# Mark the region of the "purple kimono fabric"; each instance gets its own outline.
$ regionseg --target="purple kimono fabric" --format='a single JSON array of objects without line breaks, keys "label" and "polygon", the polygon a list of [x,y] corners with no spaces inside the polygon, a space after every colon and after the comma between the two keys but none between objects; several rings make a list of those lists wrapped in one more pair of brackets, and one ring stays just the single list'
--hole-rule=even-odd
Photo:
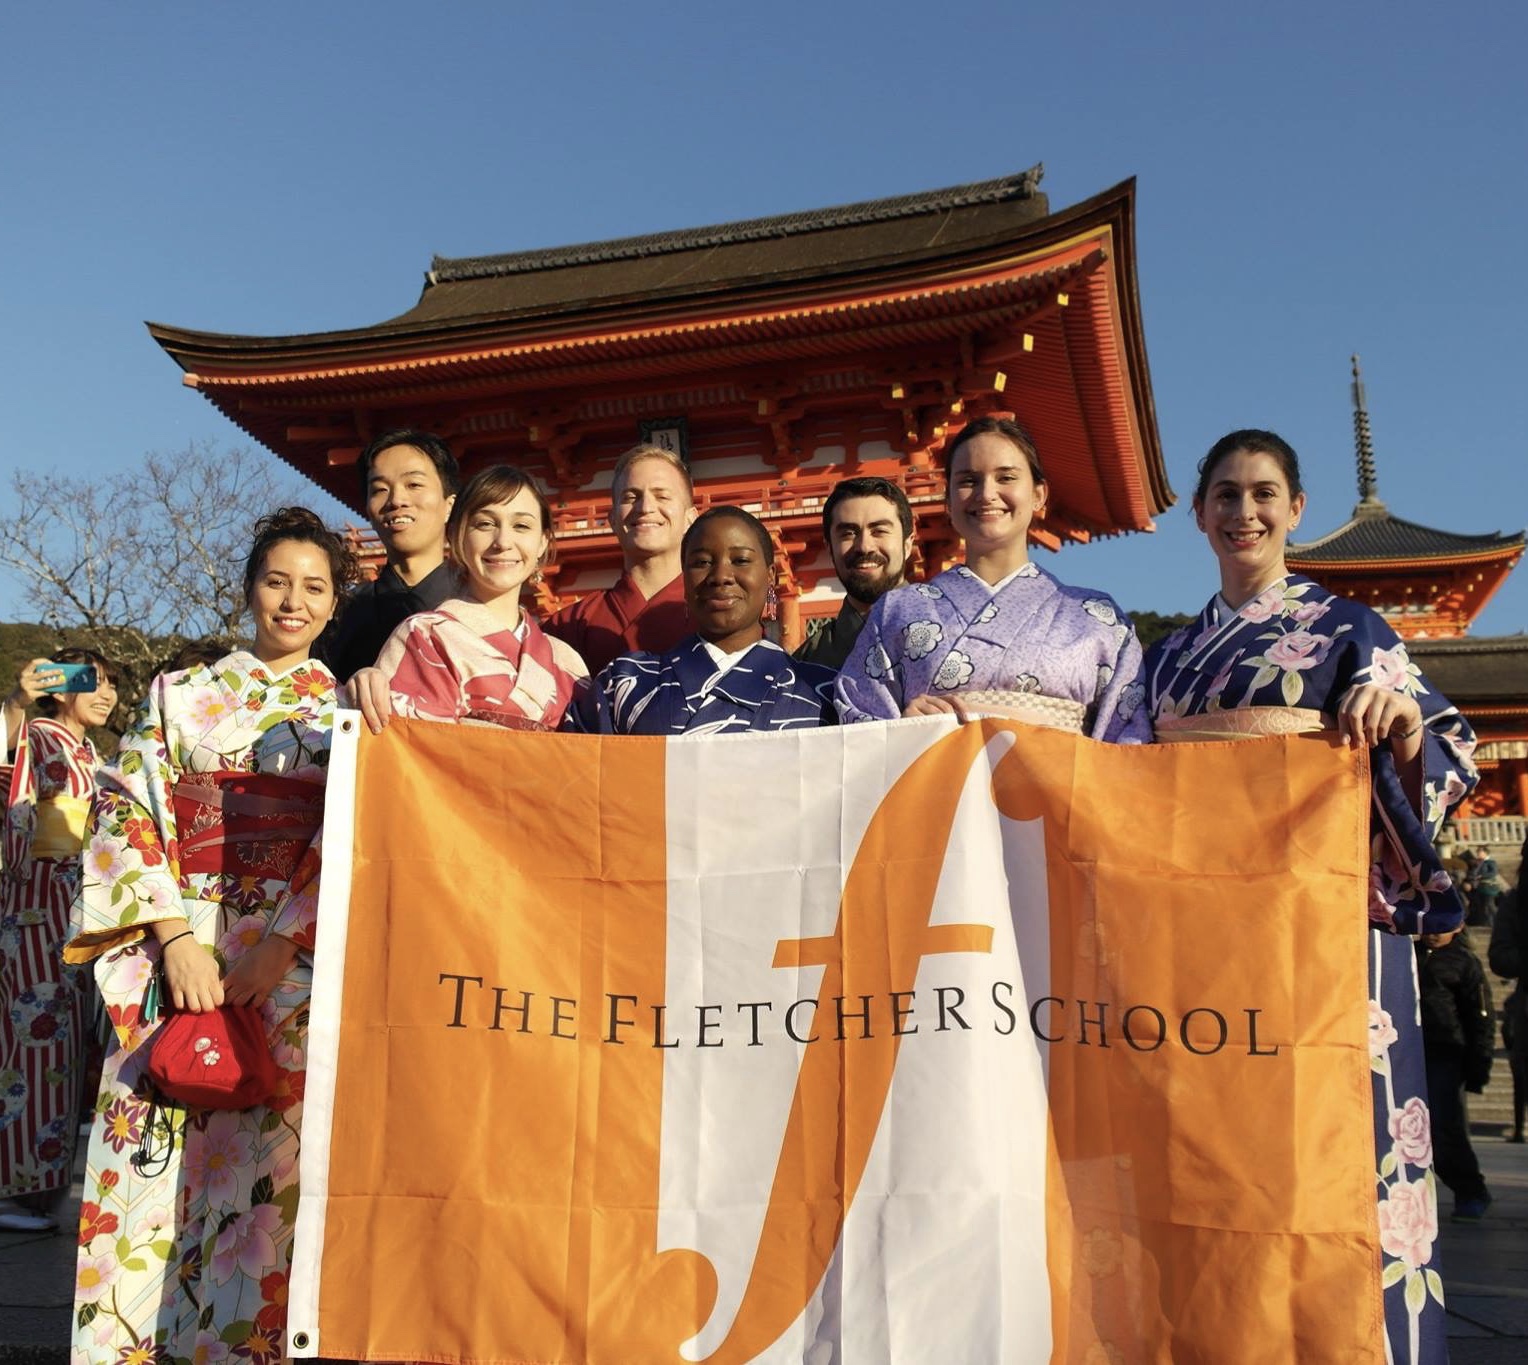
[{"label": "purple kimono fabric", "polygon": [[726,673],[720,673],[700,637],[694,636],[662,654],[638,653],[620,656],[601,672],[581,701],[568,709],[563,728],[595,733],[661,735],[775,731],[835,724],[832,669],[793,659],[770,640],[758,641]]},{"label": "purple kimono fabric", "polygon": [[983,690],[1033,692],[1083,703],[1088,709],[1084,732],[1108,742],[1141,743],[1151,740],[1149,718],[1143,706],[1142,651],[1127,616],[1105,593],[1063,585],[1031,561],[995,593],[964,564],[943,572],[929,582],[896,589],[876,602],[837,683],[837,705],[843,722],[896,719],[914,698]]},{"label": "purple kimono fabric", "polygon": [[1432,844],[1447,813],[1479,780],[1473,764],[1474,734],[1462,715],[1428,683],[1393,630],[1373,610],[1328,592],[1310,579],[1291,574],[1230,614],[1217,596],[1194,622],[1151,647],[1145,673],[1152,717],[1180,717],[1249,706],[1309,707],[1334,717],[1343,694],[1355,684],[1371,683],[1410,695],[1419,702],[1424,720],[1424,815],[1419,815],[1402,789],[1388,743],[1372,751],[1373,795],[1369,916],[1372,923],[1406,934],[1446,931],[1460,924],[1465,910]]}]

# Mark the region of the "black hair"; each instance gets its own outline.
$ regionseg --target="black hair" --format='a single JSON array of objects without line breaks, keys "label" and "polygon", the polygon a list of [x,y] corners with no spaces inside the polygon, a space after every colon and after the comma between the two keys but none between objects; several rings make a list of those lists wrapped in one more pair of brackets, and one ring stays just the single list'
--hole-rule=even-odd
[{"label": "black hair", "polygon": [[312,544],[324,552],[328,559],[337,615],[358,575],[358,564],[355,554],[342,536],[326,527],[320,518],[308,508],[293,506],[281,508],[260,518],[255,525],[252,544],[246,562],[243,584],[246,601],[250,597],[266,556],[275,545],[289,541]]},{"label": "black hair", "polygon": [[1292,499],[1303,492],[1297,454],[1291,446],[1274,432],[1260,429],[1241,429],[1227,434],[1215,443],[1198,465],[1198,477],[1193,498],[1195,504],[1202,505],[1207,494],[1214,470],[1221,461],[1238,452],[1269,454],[1279,464]]},{"label": "black hair", "polygon": [[942,453],[943,470],[948,481],[952,470],[954,457],[961,447],[979,435],[994,434],[1003,436],[1025,455],[1034,483],[1039,484],[1047,481],[1037,448],[1030,434],[1015,419],[986,416],[970,421],[945,447]]},{"label": "black hair", "polygon": [[863,476],[845,479],[836,484],[824,504],[822,512],[822,525],[825,540],[831,540],[833,512],[842,501],[857,497],[880,497],[890,502],[896,507],[904,538],[912,536],[914,527],[913,514],[906,495],[896,483],[882,477]]},{"label": "black hair", "polygon": [[376,438],[363,450],[358,462],[358,467],[363,507],[369,498],[372,465],[377,456],[396,446],[410,446],[419,450],[429,458],[438,473],[444,494],[450,496],[458,492],[460,484],[460,474],[458,462],[444,439],[432,433],[412,428],[400,428],[388,432]]},{"label": "black hair", "polygon": [[700,514],[685,532],[681,544],[681,555],[687,555],[690,545],[702,526],[709,521],[728,518],[745,523],[757,538],[765,560],[772,565],[774,560],[774,546],[769,531],[759,519],[742,508],[732,505],[718,505],[709,508]]}]

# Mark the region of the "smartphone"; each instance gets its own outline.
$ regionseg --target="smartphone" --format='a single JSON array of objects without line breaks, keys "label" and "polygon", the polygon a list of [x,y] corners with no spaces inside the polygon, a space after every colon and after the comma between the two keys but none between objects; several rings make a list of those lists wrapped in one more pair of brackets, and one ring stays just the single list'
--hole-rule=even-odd
[{"label": "smartphone", "polygon": [[50,663],[47,667],[62,674],[62,681],[43,690],[49,693],[92,693],[98,690],[97,670],[93,664],[75,663]]}]

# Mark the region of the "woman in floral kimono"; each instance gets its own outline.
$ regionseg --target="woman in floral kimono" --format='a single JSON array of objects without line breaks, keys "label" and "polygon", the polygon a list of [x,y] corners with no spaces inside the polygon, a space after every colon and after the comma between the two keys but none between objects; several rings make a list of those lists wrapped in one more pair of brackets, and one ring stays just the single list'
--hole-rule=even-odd
[{"label": "woman in floral kimono", "polygon": [[[102,770],[67,959],[92,962],[113,1032],[94,1116],[80,1225],[73,1360],[78,1363],[280,1359],[296,1202],[308,1000],[316,903],[312,844],[319,827],[334,705],[332,676],[309,653],[353,577],[354,557],[311,511],[290,507],[260,520],[243,581],[254,622],[254,649],[156,678],[113,763]],[[270,1104],[243,1111],[205,1111],[156,1100],[143,1070],[157,1024],[152,999],[156,990],[178,1009],[201,1013],[225,1002],[258,1007],[266,1022],[281,1081]]]},{"label": "woman in floral kimono", "polygon": [[44,678],[57,663],[88,664],[96,669],[97,687],[89,692],[43,694],[36,703],[43,714],[25,727],[11,782],[4,831],[5,875],[0,886],[1,1009],[5,1014],[4,1048],[0,1055],[0,1231],[41,1231],[54,1229],[53,1209],[72,1184],[86,1048],[86,997],[81,973],[64,968],[61,952],[79,882],[82,841],[100,760],[86,730],[106,724],[118,701],[110,664],[92,650],[64,649],[53,660],[32,662],[28,671]]},{"label": "woman in floral kimono", "polygon": [[927,582],[897,589],[877,601],[837,682],[838,709],[845,723],[943,712],[1004,714],[1114,742],[1147,742],[1151,728],[1142,706],[1141,649],[1127,617],[1105,593],[1066,586],[1029,560],[1028,537],[1032,522],[1044,517],[1049,490],[1037,451],[1027,433],[1011,420],[986,416],[965,426],[945,452],[948,510],[952,526],[965,542],[966,561]]},{"label": "woman in floral kimono", "polygon": [[762,621],[773,594],[773,545],[767,529],[754,516],[735,506],[716,506],[701,514],[685,533],[681,549],[683,585],[690,618],[698,633],[667,652],[622,655],[600,673],[589,695],[568,718],[567,728],[607,734],[696,735],[808,728],[835,723],[832,669],[794,659],[765,637]]},{"label": "woman in floral kimono", "polygon": [[502,464],[477,473],[457,495],[447,526],[447,539],[464,591],[432,611],[416,614],[403,622],[385,644],[374,668],[359,671],[349,689],[374,731],[381,731],[392,713],[423,719],[489,724],[518,729],[556,729],[587,671],[577,653],[563,641],[547,635],[521,607],[521,589],[554,555],[551,508],[535,483],[518,470]]},{"label": "woman in floral kimono", "polygon": [[1193,512],[1219,563],[1221,588],[1193,623],[1153,646],[1145,661],[1150,710],[1159,740],[1230,738],[1336,727],[1346,743],[1370,747],[1373,797],[1368,905],[1371,983],[1370,1036],[1385,1310],[1391,1360],[1413,1362],[1446,1359],[1441,1281],[1436,1270],[1437,1218],[1411,935],[1449,931],[1462,921],[1464,910],[1432,844],[1446,814],[1474,785],[1473,734],[1462,717],[1409,660],[1405,646],[1377,614],[1286,570],[1284,545],[1306,506],[1295,452],[1274,433],[1246,429],[1218,441],[1201,464]]}]

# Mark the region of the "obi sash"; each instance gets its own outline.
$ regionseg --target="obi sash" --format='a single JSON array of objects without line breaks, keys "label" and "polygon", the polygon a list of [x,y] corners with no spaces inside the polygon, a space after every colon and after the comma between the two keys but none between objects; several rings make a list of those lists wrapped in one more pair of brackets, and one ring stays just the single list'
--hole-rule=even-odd
[{"label": "obi sash", "polygon": [[76,857],[81,853],[91,802],[91,797],[58,796],[41,800],[35,805],[35,821],[31,849],[31,857],[58,860]]},{"label": "obi sash", "polygon": [[1155,736],[1158,742],[1169,743],[1192,741],[1253,739],[1263,736],[1313,732],[1334,728],[1330,720],[1320,711],[1307,708],[1289,708],[1273,706],[1255,706],[1180,717],[1164,716],[1155,720]]},{"label": "obi sash", "polygon": [[981,689],[946,694],[958,697],[969,712],[1017,720],[1038,726],[1078,733],[1083,731],[1088,709],[1085,704],[1071,699],[1055,697],[1040,693],[1009,690]]},{"label": "obi sash", "polygon": [[322,823],[323,784],[277,775],[233,772],[187,774],[173,786],[181,874],[221,874],[290,880]]}]

